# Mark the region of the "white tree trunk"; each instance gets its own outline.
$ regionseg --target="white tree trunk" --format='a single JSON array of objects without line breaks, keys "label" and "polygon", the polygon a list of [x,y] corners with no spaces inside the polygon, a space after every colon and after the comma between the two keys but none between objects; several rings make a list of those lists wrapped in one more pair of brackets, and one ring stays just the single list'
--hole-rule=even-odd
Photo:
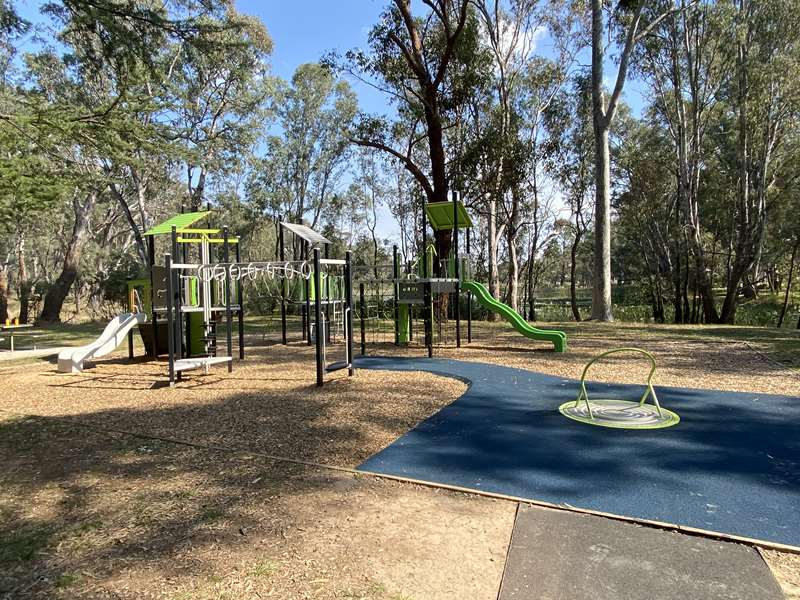
[{"label": "white tree trunk", "polygon": [[495,199],[491,196],[488,200],[487,230],[488,248],[489,286],[490,292],[495,298],[499,298],[500,292],[500,285],[498,263],[498,246],[499,248],[496,218],[497,204]]},{"label": "white tree trunk", "polygon": [[603,321],[613,321],[611,294],[611,234],[610,211],[610,158],[608,130],[596,127],[595,154],[595,179],[596,183],[595,204],[594,272],[594,279],[592,309],[592,319]]}]

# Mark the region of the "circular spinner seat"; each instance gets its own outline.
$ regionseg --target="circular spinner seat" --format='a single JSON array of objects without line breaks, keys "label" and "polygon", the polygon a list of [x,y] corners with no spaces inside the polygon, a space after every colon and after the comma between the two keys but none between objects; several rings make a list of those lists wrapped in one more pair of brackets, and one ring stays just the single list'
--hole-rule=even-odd
[{"label": "circular spinner seat", "polygon": [[[607,427],[627,429],[653,429],[669,427],[677,424],[680,420],[679,415],[660,406],[655,390],[652,385],[652,379],[656,369],[655,359],[649,352],[636,348],[625,347],[607,351],[593,358],[584,368],[580,382],[580,390],[576,400],[564,403],[559,408],[560,413],[571,419],[584,423]],[[620,352],[636,353],[646,356],[650,362],[651,366],[647,379],[645,391],[638,401],[608,398],[590,399],[586,386],[586,378],[591,366],[603,357]],[[648,397],[652,397],[652,404],[646,404]]]}]

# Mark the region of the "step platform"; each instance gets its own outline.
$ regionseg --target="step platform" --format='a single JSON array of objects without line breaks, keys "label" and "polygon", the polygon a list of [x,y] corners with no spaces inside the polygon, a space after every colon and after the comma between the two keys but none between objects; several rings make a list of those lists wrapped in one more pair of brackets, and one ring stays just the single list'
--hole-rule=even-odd
[{"label": "step platform", "polygon": [[232,357],[222,356],[224,357],[196,357],[176,360],[174,363],[174,368],[175,372],[178,372],[197,369],[232,361]]}]

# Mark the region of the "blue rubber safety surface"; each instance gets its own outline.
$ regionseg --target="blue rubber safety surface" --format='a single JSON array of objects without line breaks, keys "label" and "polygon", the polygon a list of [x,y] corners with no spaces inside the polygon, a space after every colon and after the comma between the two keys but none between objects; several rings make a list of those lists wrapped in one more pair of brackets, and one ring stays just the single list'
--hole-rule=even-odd
[{"label": "blue rubber safety surface", "polygon": [[[632,517],[660,521],[775,542],[800,546],[800,397],[655,386],[662,405],[680,414],[681,422],[672,428],[652,430],[626,430],[587,425],[567,419],[556,410],[561,403],[576,398],[579,383],[573,380],[489,364],[439,359],[393,358],[359,358],[356,367],[400,371],[425,371],[464,380],[471,385],[464,395],[361,464],[361,470],[465,487]],[[642,386],[590,383],[589,395],[639,400]]]}]

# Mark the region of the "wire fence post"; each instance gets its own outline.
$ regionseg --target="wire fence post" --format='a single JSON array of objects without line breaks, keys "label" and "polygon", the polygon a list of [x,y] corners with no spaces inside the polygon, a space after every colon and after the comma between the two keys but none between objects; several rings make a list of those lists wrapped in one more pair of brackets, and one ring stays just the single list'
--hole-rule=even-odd
[{"label": "wire fence post", "polygon": [[348,376],[353,376],[354,372],[353,347],[353,317],[352,270],[352,256],[350,251],[346,251],[345,276],[345,300],[346,304],[345,317],[345,325],[347,338],[346,341],[346,350],[348,366]]},{"label": "wire fence post", "polygon": [[359,297],[360,319],[361,356],[365,355],[366,348],[365,331],[365,285],[362,281],[359,285]]},{"label": "wire fence post", "polygon": [[[281,316],[282,338],[282,344],[287,346],[287,317],[286,312],[287,290],[287,283],[285,274],[281,281]],[[279,225],[279,240],[280,260],[285,263],[285,252],[284,229],[281,218]]]},{"label": "wire fence post", "polygon": [[225,270],[225,298],[226,320],[227,329],[226,336],[228,362],[228,373],[232,372],[232,319],[231,296],[231,273],[229,243],[229,235],[227,226],[223,228],[223,245],[224,261],[226,265]]},{"label": "wire fence post", "polygon": [[460,301],[460,269],[459,246],[459,226],[458,222],[459,212],[458,210],[460,198],[460,192],[453,191],[453,204],[454,214],[453,237],[453,242],[455,265],[454,264],[455,286],[455,308],[456,330],[456,344],[459,349],[461,346],[461,324]]},{"label": "wire fence post", "polygon": [[[468,290],[467,295],[468,320],[467,327],[467,339],[468,343],[472,343],[472,292]],[[471,249],[470,245],[471,243],[470,228],[467,228],[466,233],[466,250],[467,260],[469,261],[471,254]],[[471,265],[468,264],[469,269],[471,272]]]},{"label": "wire fence post", "polygon": [[173,316],[173,310],[174,304],[173,297],[172,258],[170,254],[165,254],[165,264],[167,275],[166,281],[167,293],[166,304],[168,355],[168,361],[169,383],[171,387],[175,385],[175,369],[174,358],[175,346]]},{"label": "wire fence post", "polygon": [[[245,358],[245,343],[244,320],[243,287],[241,277],[237,277],[237,283],[236,281],[237,291],[238,319],[238,333],[239,355],[239,359],[242,360]],[[241,253],[239,239],[237,239],[235,255],[237,263],[241,263]]]},{"label": "wire fence post", "polygon": [[316,343],[316,383],[317,387],[322,387],[324,379],[323,351],[324,335],[324,331],[322,331],[322,310],[319,291],[321,282],[320,269],[320,251],[318,247],[313,248],[313,260],[315,296],[315,301],[314,305],[315,309],[316,327],[315,339]]}]

